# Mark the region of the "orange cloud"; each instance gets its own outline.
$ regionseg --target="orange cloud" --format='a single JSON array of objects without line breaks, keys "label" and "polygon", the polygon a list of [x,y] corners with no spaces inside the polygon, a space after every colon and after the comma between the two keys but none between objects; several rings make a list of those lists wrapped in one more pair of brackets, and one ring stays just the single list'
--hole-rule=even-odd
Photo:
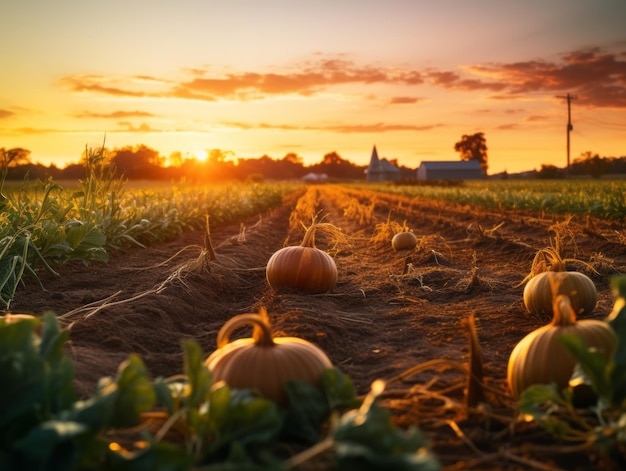
[{"label": "orange cloud", "polygon": [[118,122],[117,124],[123,128],[123,129],[116,131],[118,132],[122,132],[145,133],[149,133],[160,132],[162,131],[151,128],[147,123],[143,123],[137,127],[132,125],[132,123],[128,122]]},{"label": "orange cloud", "polygon": [[0,109],[0,119],[8,118],[13,116],[16,114],[13,112],[8,110]]},{"label": "orange cloud", "polygon": [[117,111],[109,113],[95,113],[87,111],[75,115],[75,117],[80,118],[111,118],[115,119],[135,117],[154,117],[154,115],[148,112],[138,111]]},{"label": "orange cloud", "polygon": [[423,100],[421,98],[400,96],[401,97],[394,97],[390,100],[389,104],[415,104]]},{"label": "orange cloud", "polygon": [[[184,71],[192,78],[178,82],[140,75],[124,78],[110,78],[94,75],[82,75],[63,77],[59,83],[75,92],[88,92],[115,96],[175,98],[190,100],[214,101],[219,99],[242,100],[256,100],[278,95],[313,96],[335,86],[384,84],[410,86],[426,84],[459,91],[492,91],[491,99],[508,101],[526,99],[530,94],[543,93],[554,94],[568,92],[579,94],[579,104],[595,107],[626,107],[626,53],[610,53],[595,49],[568,52],[557,61],[538,60],[465,66],[456,71],[429,69],[425,70],[401,69],[363,65],[345,59],[323,58],[298,64],[290,71],[263,73],[246,71],[217,75],[199,68],[191,68]],[[405,96],[391,98],[391,104],[415,103],[418,99]]]},{"label": "orange cloud", "polygon": [[119,87],[107,86],[103,84],[110,80],[103,76],[85,75],[79,75],[77,76],[67,76],[59,79],[59,83],[63,86],[75,92],[89,92],[117,96],[140,97],[146,96],[146,92],[127,90]]},{"label": "orange cloud", "polygon": [[268,124],[268,123],[253,124],[240,122],[222,122],[223,125],[247,130],[250,129],[273,129],[282,130],[321,131],[326,131],[346,133],[368,133],[375,132],[379,133],[393,131],[426,131],[443,126],[441,124],[417,126],[413,125],[393,124],[388,124],[380,123],[360,125],[345,125],[323,126],[301,126]]},{"label": "orange cloud", "polygon": [[474,66],[467,69],[471,73],[493,77],[505,86],[506,91],[515,96],[540,92],[559,93],[568,91],[578,95],[579,103],[593,107],[612,107],[619,108],[626,107],[626,66],[625,53],[615,54],[601,52],[598,48],[571,52],[562,56],[561,61],[553,62],[538,60],[505,64],[497,64]]}]

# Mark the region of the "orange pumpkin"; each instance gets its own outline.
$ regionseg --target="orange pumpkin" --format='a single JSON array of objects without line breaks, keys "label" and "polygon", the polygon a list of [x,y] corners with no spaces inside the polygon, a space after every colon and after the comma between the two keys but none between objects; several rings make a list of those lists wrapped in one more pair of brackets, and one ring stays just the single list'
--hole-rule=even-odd
[{"label": "orange pumpkin", "polygon": [[[283,405],[288,402],[285,386],[285,381],[296,380],[306,381],[319,387],[323,371],[328,368],[332,368],[332,363],[322,350],[306,340],[294,337],[272,337],[271,328],[266,312],[263,308],[260,314],[244,314],[233,317],[220,329],[217,339],[217,349],[204,361],[212,372],[214,381],[223,381],[232,388],[249,389],[256,389],[265,397]],[[253,337],[240,339],[230,342],[229,338],[234,330],[245,325],[254,325]]]},{"label": "orange pumpkin", "polygon": [[307,230],[300,246],[294,246],[284,247],[273,254],[268,261],[266,268],[266,278],[269,284],[274,290],[293,289],[310,293],[322,293],[330,291],[335,287],[338,275],[336,265],[333,258],[325,252],[315,247],[314,237],[318,224],[312,224]]}]

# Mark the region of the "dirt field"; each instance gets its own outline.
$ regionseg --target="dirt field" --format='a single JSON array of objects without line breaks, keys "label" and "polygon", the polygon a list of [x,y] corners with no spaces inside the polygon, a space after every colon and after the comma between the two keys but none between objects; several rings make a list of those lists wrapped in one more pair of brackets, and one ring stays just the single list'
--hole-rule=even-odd
[{"label": "dirt field", "polygon": [[[613,302],[607,279],[611,274],[626,273],[626,235],[623,224],[525,213],[493,212],[367,192],[352,193],[330,186],[316,186],[308,191],[325,221],[340,227],[348,240],[337,244],[320,235],[317,246],[333,254],[339,271],[338,286],[329,294],[274,293],[265,280],[265,265],[270,256],[285,244],[294,245],[300,242],[304,230],[289,222],[303,192],[289,196],[281,207],[245,221],[245,242],[241,237],[240,223],[210,229],[217,256],[204,270],[185,270],[203,251],[204,231],[186,233],[176,240],[141,249],[113,253],[109,263],[97,266],[69,265],[60,268],[60,279],[41,273],[44,290],[32,282],[21,288],[11,306],[13,312],[55,311],[71,334],[68,347],[75,362],[78,392],[90,396],[99,377],[115,374],[118,365],[131,353],[139,353],[154,376],[169,376],[182,371],[181,338],[193,337],[208,355],[215,347],[216,334],[226,320],[237,314],[267,308],[277,334],[306,338],[324,349],[332,361],[353,379],[359,394],[365,394],[374,379],[389,380],[410,368],[435,359],[468,362],[467,318],[474,312],[484,363],[487,403],[465,417],[463,405],[466,377],[463,371],[430,369],[390,384],[382,397],[400,426],[418,425],[426,434],[445,469],[540,469],[599,469],[592,455],[563,453],[536,427],[514,421],[516,414],[505,384],[507,360],[515,344],[529,332],[548,322],[528,314],[522,302],[522,283],[538,250],[558,242],[564,255],[592,264],[601,275],[589,273],[598,288],[599,300],[592,317],[602,319],[610,312]],[[418,248],[408,252],[394,252],[388,239],[373,241],[387,222],[405,223],[419,238]],[[355,201],[370,211],[354,216]]]}]

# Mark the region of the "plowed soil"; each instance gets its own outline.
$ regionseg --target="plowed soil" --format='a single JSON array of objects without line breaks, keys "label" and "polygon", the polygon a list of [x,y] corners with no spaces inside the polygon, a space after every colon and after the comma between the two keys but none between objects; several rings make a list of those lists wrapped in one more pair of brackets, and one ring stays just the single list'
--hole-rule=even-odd
[{"label": "plowed soil", "polygon": [[[596,273],[579,263],[570,263],[568,268],[586,272],[598,287],[598,303],[590,318],[604,319],[612,309],[613,299],[607,278],[626,271],[626,233],[622,224],[577,217],[515,212],[497,212],[320,184],[286,197],[282,206],[248,220],[210,228],[216,259],[204,264],[204,230],[189,232],[171,241],[112,253],[109,263],[86,266],[81,264],[60,266],[58,279],[42,271],[43,291],[35,282],[27,283],[18,292],[11,306],[13,312],[54,311],[71,334],[68,349],[75,363],[77,389],[81,395],[91,396],[98,378],[115,375],[118,365],[132,353],[140,354],[154,378],[182,372],[182,338],[195,338],[207,354],[214,350],[218,330],[230,317],[267,307],[276,335],[298,336],[320,345],[335,365],[351,377],[359,394],[366,394],[375,378],[390,381],[382,398],[400,427],[419,426],[425,433],[445,469],[597,469],[602,464],[590,452],[575,454],[559,445],[535,426],[516,421],[515,405],[506,388],[506,365],[513,346],[528,333],[549,321],[527,313],[522,297],[524,279],[538,250],[555,245],[564,257],[591,264]],[[340,228],[347,239],[337,242],[319,234],[316,245],[334,256],[338,270],[338,285],[327,294],[275,293],[265,279],[265,265],[272,254],[285,245],[299,244],[304,229],[289,219],[303,194],[314,198],[320,218]],[[485,403],[465,409],[466,372],[455,367],[445,368],[450,360],[468,367],[468,318],[473,313],[484,366]],[[396,252],[382,232],[391,222],[404,223],[418,236],[419,244],[415,250]],[[397,375],[425,363],[424,370],[400,380]],[[354,216],[355,201],[370,211]]]}]

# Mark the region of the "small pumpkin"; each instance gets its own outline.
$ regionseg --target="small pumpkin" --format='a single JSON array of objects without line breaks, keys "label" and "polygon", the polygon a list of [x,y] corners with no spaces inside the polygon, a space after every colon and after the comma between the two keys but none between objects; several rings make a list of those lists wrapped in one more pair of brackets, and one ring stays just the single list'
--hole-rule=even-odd
[{"label": "small pumpkin", "polygon": [[310,293],[322,293],[330,291],[335,287],[338,275],[337,268],[334,260],[329,254],[315,247],[315,233],[318,228],[336,227],[326,223],[313,223],[306,231],[301,245],[284,247],[275,252],[268,261],[266,268],[266,278],[269,284],[274,290],[293,289]]},{"label": "small pumpkin", "polygon": [[570,301],[569,297],[562,295],[557,295],[553,303],[553,318],[550,323],[531,332],[515,346],[510,356],[507,369],[507,382],[513,397],[517,398],[527,388],[534,384],[547,384],[555,382],[559,390],[566,388],[573,373],[576,363],[575,359],[558,339],[561,334],[575,334],[584,340],[588,347],[594,347],[602,351],[608,356],[612,354],[616,341],[614,333],[607,322],[592,319],[576,320],[576,315]]},{"label": "small pumpkin", "polygon": [[[296,380],[306,381],[319,388],[323,371],[328,368],[332,368],[332,363],[321,349],[308,341],[295,337],[273,337],[269,320],[266,312],[263,308],[259,314],[241,314],[227,321],[220,330],[217,337],[217,349],[204,362],[212,372],[214,381],[225,381],[231,388],[256,389],[265,397],[283,405],[287,404],[288,400],[285,388],[285,381]],[[240,338],[230,343],[230,337],[233,331],[245,325],[253,325],[253,338]]]},{"label": "small pumpkin", "polygon": [[553,298],[560,294],[568,296],[577,316],[590,314],[595,308],[597,301],[597,289],[591,279],[583,273],[575,271],[567,271],[566,263],[575,263],[583,265],[593,271],[593,267],[577,259],[564,259],[557,248],[549,247],[538,251],[533,260],[530,272],[522,283],[527,282],[524,288],[523,295],[524,304],[530,313],[551,318],[553,311]]},{"label": "small pumpkin", "polygon": [[404,231],[402,232],[396,233],[392,239],[392,245],[393,249],[397,251],[406,250],[412,250],[417,246],[418,240],[414,233],[409,231]]}]

